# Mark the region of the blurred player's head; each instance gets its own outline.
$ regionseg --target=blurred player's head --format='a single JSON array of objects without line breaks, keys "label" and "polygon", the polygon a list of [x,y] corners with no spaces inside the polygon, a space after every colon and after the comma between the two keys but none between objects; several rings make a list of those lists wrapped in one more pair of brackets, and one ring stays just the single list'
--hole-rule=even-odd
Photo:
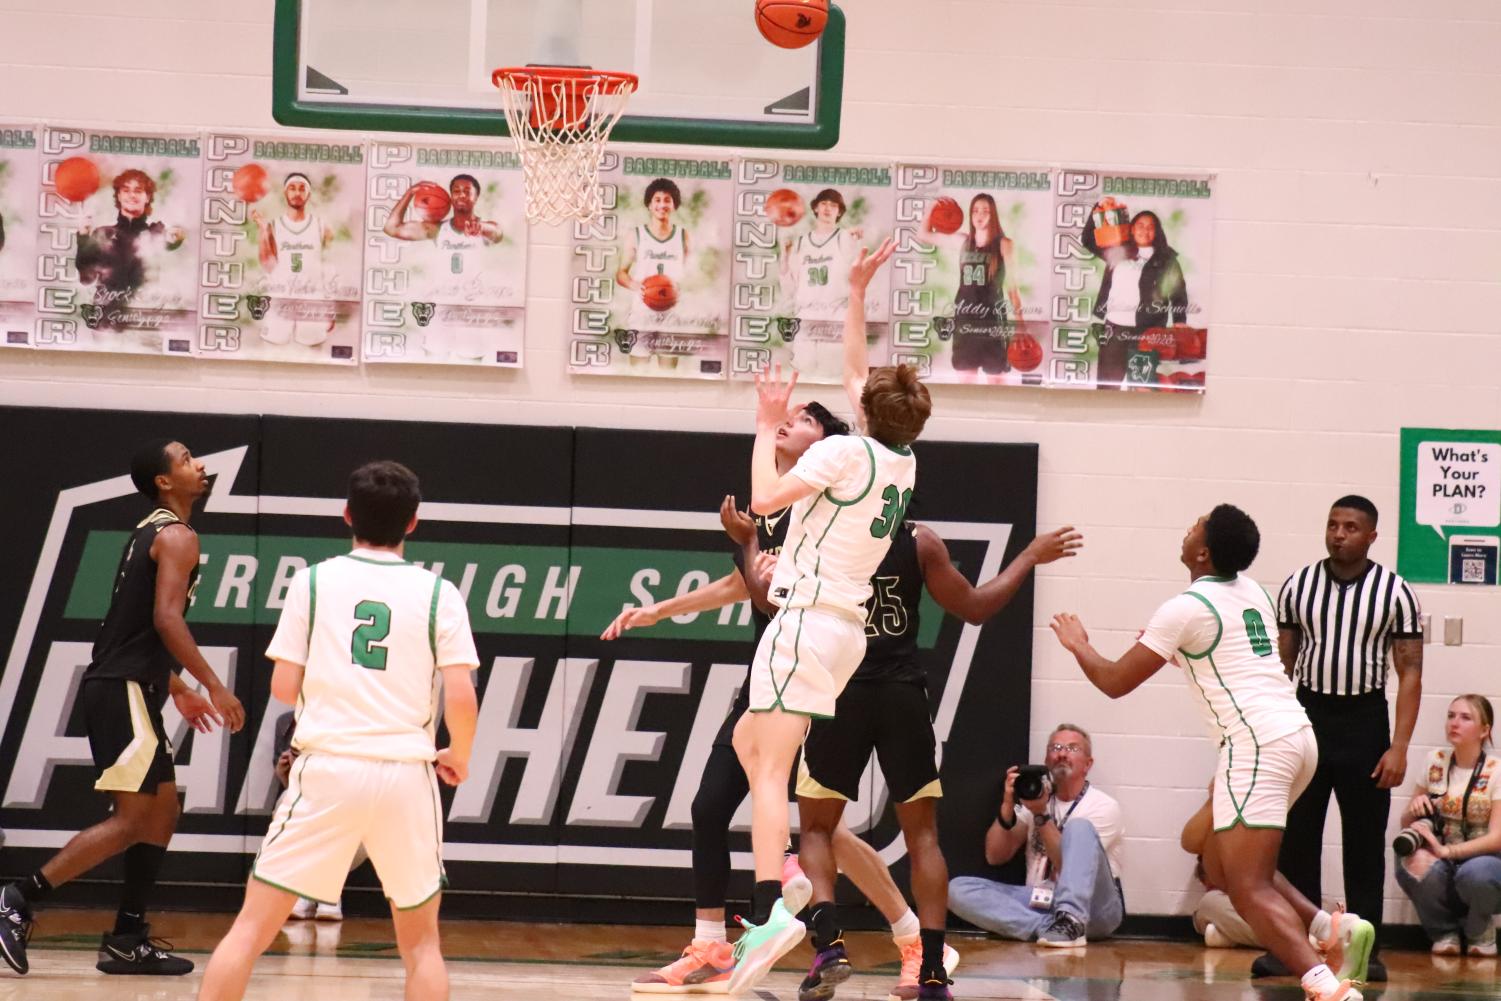
[{"label": "blurred player's head", "polygon": [[1184,537],[1180,559],[1196,577],[1210,575],[1232,578],[1250,566],[1259,551],[1260,538],[1258,529],[1253,520],[1242,510],[1230,504],[1219,504],[1208,514],[1197,520]]},{"label": "blurred player's head", "polygon": [[377,546],[392,547],[399,545],[415,525],[416,513],[421,500],[419,480],[410,469],[395,461],[383,460],[368,463],[355,470],[349,477],[345,518],[352,529],[355,540]]},{"label": "blurred player's head", "polygon": [[307,175],[300,172],[294,172],[288,175],[284,183],[283,196],[288,207],[295,209],[303,209],[308,203],[311,196],[311,183]]},{"label": "blurred player's head", "polygon": [[455,215],[465,215],[472,214],[480,192],[480,186],[478,180],[469,174],[458,174],[450,181],[449,192],[453,210]]},{"label": "blurred player's head", "polygon": [[814,197],[810,206],[816,218],[821,222],[832,224],[841,220],[846,211],[846,204],[840,192],[832,188],[827,188],[818,192]]},{"label": "blurred player's head", "polygon": [[116,208],[122,216],[132,219],[145,217],[150,214],[153,205],[156,184],[148,174],[141,170],[133,168],[124,171],[115,177],[112,184]]},{"label": "blurred player's head", "polygon": [[908,445],[919,437],[931,412],[932,406],[928,389],[920,380],[916,369],[906,364],[872,369],[862,390],[861,405],[866,421],[866,433],[886,445],[899,447]]},{"label": "blurred player's head", "polygon": [[1152,247],[1155,251],[1171,250],[1159,217],[1150,210],[1137,213],[1132,219],[1131,228],[1133,244],[1138,248]]},{"label": "blurred player's head", "polygon": [[811,401],[793,412],[777,431],[776,446],[779,458],[795,462],[812,444],[829,436],[847,434],[849,430],[847,423],[835,416],[819,403]]},{"label": "blurred player's head", "polygon": [[653,217],[665,219],[681,205],[681,193],[679,187],[669,178],[659,178],[649,183],[645,190],[644,201],[649,212]]},{"label": "blurred player's head", "polygon": [[1335,501],[1331,508],[1326,525],[1325,543],[1329,556],[1337,562],[1349,564],[1365,560],[1370,547],[1377,537],[1378,512],[1374,504],[1365,497],[1358,495],[1347,495]]},{"label": "blurred player's head", "polygon": [[203,463],[193,458],[189,449],[181,443],[171,439],[160,438],[149,441],[140,446],[132,456],[130,468],[131,481],[138,491],[154,503],[161,504],[167,496],[177,497],[190,503],[209,492],[209,480]]}]

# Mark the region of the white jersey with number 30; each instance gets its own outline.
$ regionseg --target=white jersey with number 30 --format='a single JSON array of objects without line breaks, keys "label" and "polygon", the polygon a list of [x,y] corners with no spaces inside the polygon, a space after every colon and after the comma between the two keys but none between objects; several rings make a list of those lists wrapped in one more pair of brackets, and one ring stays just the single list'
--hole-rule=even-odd
[{"label": "white jersey with number 30", "polygon": [[305,665],[294,740],[296,749],[391,761],[431,761],[435,758],[434,735],[442,667],[479,664],[464,602],[454,584],[389,552],[358,549],[297,572],[292,581],[267,657]]}]

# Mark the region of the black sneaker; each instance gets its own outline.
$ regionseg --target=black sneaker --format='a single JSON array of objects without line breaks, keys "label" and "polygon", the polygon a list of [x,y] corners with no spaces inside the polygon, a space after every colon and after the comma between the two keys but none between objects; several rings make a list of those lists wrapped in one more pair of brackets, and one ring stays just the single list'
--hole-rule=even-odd
[{"label": "black sneaker", "polygon": [[28,973],[27,945],[33,928],[33,921],[29,907],[15,884],[7,884],[0,888],[0,953],[8,965],[19,974],[24,975]]},{"label": "black sneaker", "polygon": [[853,971],[842,939],[837,939],[827,948],[817,951],[809,972],[802,982],[798,993],[799,1001],[827,1001],[834,996],[836,986],[849,978]]},{"label": "black sneaker", "polygon": [[1270,953],[1265,953],[1256,958],[1251,965],[1251,978],[1256,979],[1271,977],[1283,977],[1293,975],[1283,963]]},{"label": "black sneaker", "polygon": [[1056,910],[1051,923],[1038,934],[1037,942],[1040,946],[1052,948],[1078,948],[1086,945],[1086,929],[1083,922],[1067,911]]},{"label": "black sneaker", "polygon": [[163,940],[150,938],[148,925],[141,932],[103,935],[95,968],[106,974],[133,975],[181,976],[194,971],[193,961],[170,954],[171,944]]},{"label": "black sneaker", "polygon": [[920,975],[919,982],[918,1001],[953,1001],[949,988],[952,983],[948,976],[946,971],[940,968],[936,970],[923,970]]},{"label": "black sneaker", "polygon": [[1387,970],[1383,961],[1377,956],[1373,955],[1368,958],[1367,972],[1364,979],[1366,983],[1384,983],[1388,981]]}]

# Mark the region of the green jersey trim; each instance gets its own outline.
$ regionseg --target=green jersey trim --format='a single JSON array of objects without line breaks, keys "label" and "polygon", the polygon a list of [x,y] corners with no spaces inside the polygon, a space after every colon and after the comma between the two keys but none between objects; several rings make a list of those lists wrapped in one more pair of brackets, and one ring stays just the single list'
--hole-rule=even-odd
[{"label": "green jersey trim", "polygon": [[1234,745],[1232,740],[1227,737],[1227,767],[1226,771],[1227,793],[1241,823],[1245,823],[1250,826],[1244,819],[1243,810],[1250,800],[1259,772],[1260,745],[1258,739],[1240,707],[1233,693],[1225,683],[1212,656],[1208,656],[1208,661],[1216,679],[1225,691],[1242,724],[1250,736],[1253,744],[1254,752],[1252,767],[1252,776],[1244,797],[1237,804],[1233,789],[1230,784],[1230,777],[1233,766]]},{"label": "green jersey trim", "polygon": [[811,231],[805,235],[810,246],[820,250],[828,246],[830,243],[838,240],[843,230],[836,226],[829,236],[821,243],[816,239],[816,234]]},{"label": "green jersey trim", "polygon": [[292,894],[305,899],[309,899],[321,904],[337,905],[337,901],[328,901],[313,897],[303,892],[283,885],[263,877],[253,869],[251,875],[256,881],[274,888],[283,892]]},{"label": "green jersey trim", "polygon": [[1217,629],[1216,636],[1207,649],[1197,654],[1189,652],[1180,648],[1179,652],[1189,659],[1203,659],[1211,656],[1223,635],[1223,622],[1218,612],[1207,598],[1194,591],[1190,590],[1183,593],[1202,602],[1215,618]]},{"label": "green jersey trim", "polygon": [[436,665],[438,647],[436,634],[437,622],[437,615],[443,578],[435,576],[435,580],[429,610],[428,637],[431,651]]},{"label": "green jersey trim", "polygon": [[1223,577],[1225,576],[1203,576],[1195,580],[1195,583],[1202,581],[1218,583],[1230,583],[1236,580],[1236,576]]},{"label": "green jersey trim", "polygon": [[870,473],[865,487],[858,496],[850,500],[840,500],[833,495],[830,489],[825,489],[821,495],[829,500],[834,504],[843,507],[851,506],[860,502],[866,497],[874,483],[876,470],[876,464],[873,451],[868,440],[862,437],[860,441],[865,447],[870,463]]},{"label": "green jersey trim", "polygon": [[665,244],[673,240],[676,236],[678,232],[678,227],[674,223],[667,236],[659,239],[652,233],[649,225],[642,224],[641,230],[656,243],[661,244]]},{"label": "green jersey trim", "polygon": [[302,797],[301,777],[311,755],[303,754],[300,758],[301,764],[295,777],[298,785],[298,793],[289,807],[288,812],[281,825],[274,834],[267,838],[262,849],[271,845],[284,831]]},{"label": "green jersey trim", "polygon": [[393,560],[380,560],[367,557],[358,556],[352,554],[342,554],[344,558],[353,560],[370,565],[394,567],[410,566],[413,565],[403,559]]},{"label": "green jersey trim", "polygon": [[309,568],[309,603],[307,639],[310,655],[316,610],[316,576],[318,568],[316,564]]},{"label": "green jersey trim", "polygon": [[890,445],[885,443],[881,443],[887,450],[901,456],[912,456],[912,451],[911,446],[899,445]]}]

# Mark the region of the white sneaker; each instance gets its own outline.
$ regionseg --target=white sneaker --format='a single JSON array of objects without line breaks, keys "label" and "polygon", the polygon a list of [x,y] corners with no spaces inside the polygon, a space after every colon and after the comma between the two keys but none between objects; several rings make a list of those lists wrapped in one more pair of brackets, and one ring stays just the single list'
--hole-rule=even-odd
[{"label": "white sneaker", "polygon": [[1469,956],[1483,958],[1495,958],[1498,954],[1496,928],[1492,924],[1482,936],[1468,943],[1467,952]]},{"label": "white sneaker", "polygon": [[1206,948],[1221,949],[1235,948],[1236,943],[1218,929],[1214,923],[1210,922],[1206,924],[1203,935]]},{"label": "white sneaker", "polygon": [[1459,937],[1457,933],[1449,933],[1434,941],[1431,951],[1433,955],[1460,955],[1462,951]]},{"label": "white sneaker", "polygon": [[326,921],[337,922],[343,919],[341,904],[337,903],[317,903],[314,918],[319,921]]},{"label": "white sneaker", "polygon": [[307,898],[299,898],[291,911],[291,918],[299,920],[311,920],[315,918],[319,905],[317,901]]}]

